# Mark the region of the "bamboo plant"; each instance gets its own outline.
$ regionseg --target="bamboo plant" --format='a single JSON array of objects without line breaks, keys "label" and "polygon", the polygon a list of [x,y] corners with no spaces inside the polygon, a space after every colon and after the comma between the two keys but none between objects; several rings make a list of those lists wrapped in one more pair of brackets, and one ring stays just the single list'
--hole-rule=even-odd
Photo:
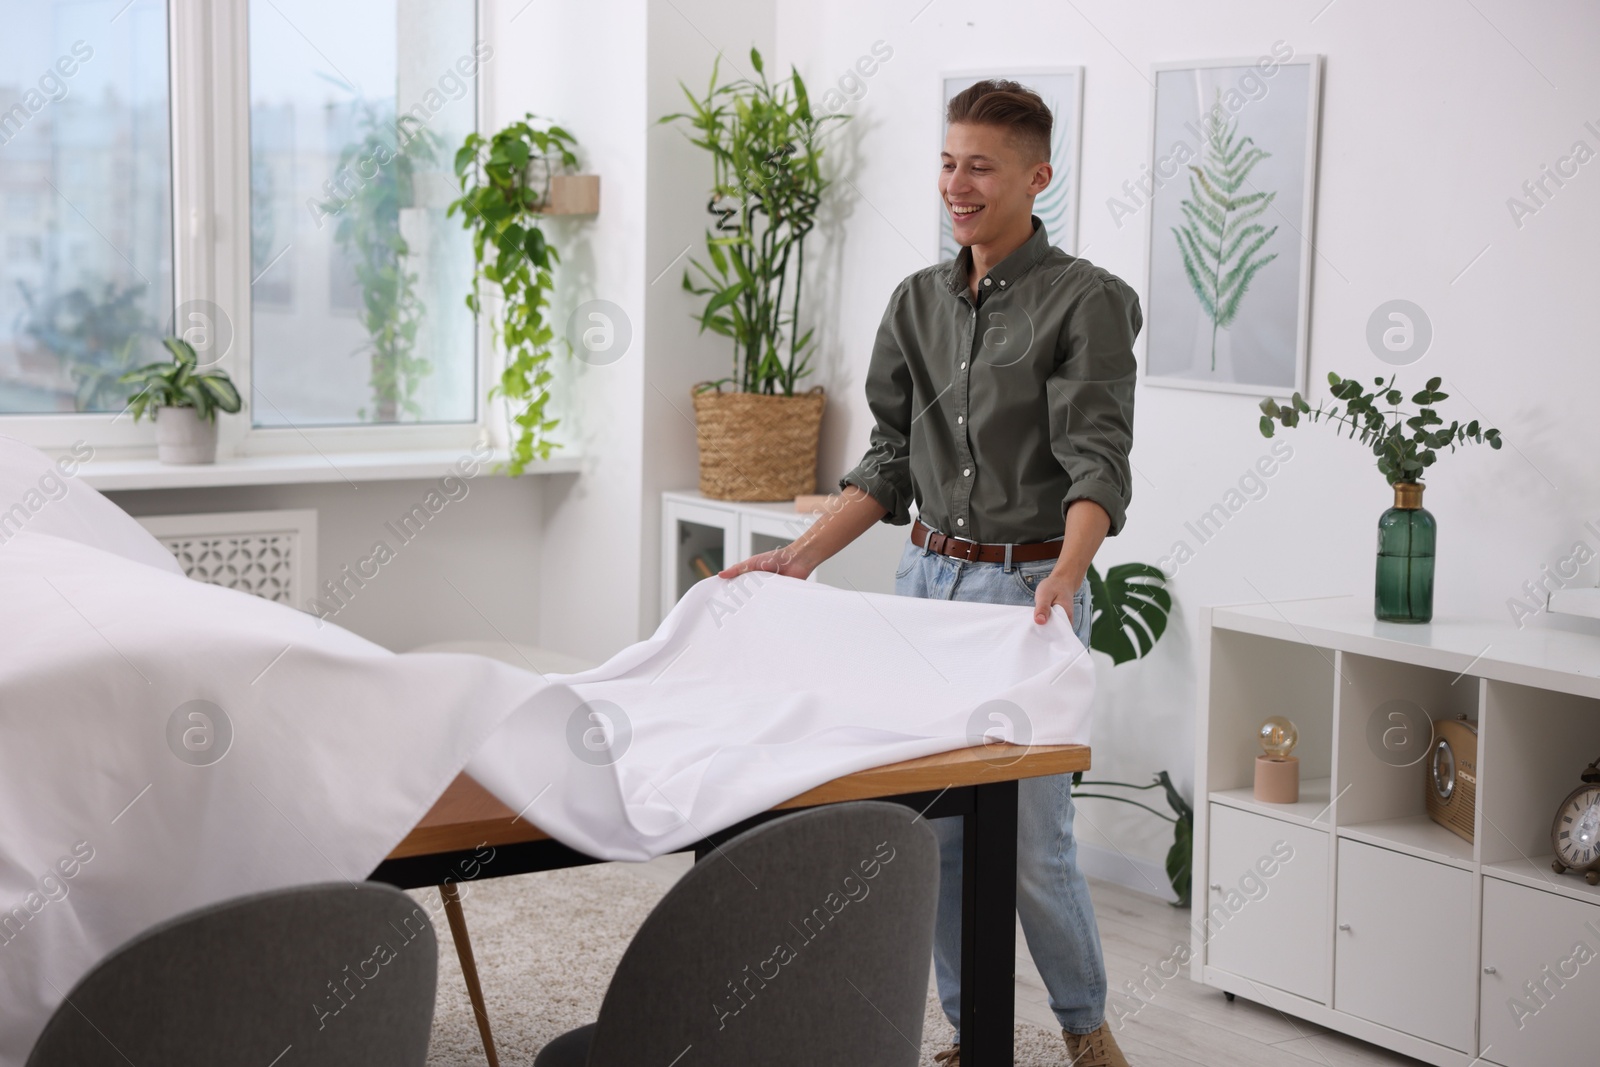
[{"label": "bamboo plant", "polygon": [[821,196],[831,183],[822,174],[820,136],[828,123],[850,116],[813,114],[804,82],[793,66],[789,78],[775,84],[768,80],[759,51],[752,47],[749,60],[760,80],[741,79],[718,86],[718,56],[706,94],[699,98],[680,82],[693,110],[664,116],[658,122],[686,121],[694,131],[688,140],[712,154],[713,182],[707,209],[714,219],[706,234],[707,262],[692,257],[681,281],[684,290],[707,299],[698,317],[701,333],[708,329],[735,342],[730,375],[705,386],[714,389],[731,382],[741,392],[793,395],[798,381],[808,373],[813,330],[799,331],[805,239],[814,227]]},{"label": "bamboo plant", "polygon": [[[462,214],[462,225],[472,233],[475,268],[473,289],[465,301],[475,315],[482,310],[479,283],[486,280],[499,292],[499,315],[491,320],[496,340],[502,345],[507,359],[499,380],[488,396],[503,398],[508,405],[508,423],[514,427],[507,470],[515,477],[536,457],[546,460],[553,449],[563,447],[548,436],[561,420],[548,418],[551,346],[558,338],[546,318],[554,266],[561,258],[540,228],[541,213],[550,199],[550,178],[559,171],[577,168],[576,141],[569,132],[530,113],[489,137],[470,132],[453,160],[462,195],[448,206],[447,215]],[[521,405],[513,414],[510,404]]]}]

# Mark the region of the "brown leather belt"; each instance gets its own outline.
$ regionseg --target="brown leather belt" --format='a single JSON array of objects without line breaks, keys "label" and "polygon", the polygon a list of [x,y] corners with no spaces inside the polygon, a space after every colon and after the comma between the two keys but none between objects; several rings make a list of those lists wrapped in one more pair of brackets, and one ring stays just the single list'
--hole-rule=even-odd
[{"label": "brown leather belt", "polygon": [[[918,519],[912,524],[911,539],[913,544],[947,556],[972,562],[1005,562],[1007,545],[1003,543],[982,543],[941,533],[925,525]],[[1064,541],[1057,539],[1043,542],[1015,543],[1010,546],[1012,563],[1030,562],[1058,557]]]}]

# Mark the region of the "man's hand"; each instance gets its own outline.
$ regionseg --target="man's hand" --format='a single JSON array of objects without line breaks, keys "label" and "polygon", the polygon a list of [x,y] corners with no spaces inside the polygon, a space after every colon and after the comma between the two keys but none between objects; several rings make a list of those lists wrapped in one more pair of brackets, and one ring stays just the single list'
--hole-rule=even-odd
[{"label": "man's hand", "polygon": [[1075,578],[1057,571],[1053,571],[1040,581],[1036,588],[1034,622],[1041,624],[1046,623],[1050,617],[1052,605],[1060,604],[1067,613],[1069,627],[1076,625],[1072,616],[1074,598],[1082,583],[1084,575],[1079,575]]},{"label": "man's hand", "polygon": [[749,571],[763,571],[798,578],[803,580],[809,577],[815,565],[791,544],[752,556],[717,573],[720,578],[732,578]]},{"label": "man's hand", "polygon": [[856,485],[850,484],[841,493],[830,498],[823,511],[792,544],[752,556],[717,573],[720,578],[731,578],[755,569],[806,580],[814,569],[884,517],[888,510]]}]

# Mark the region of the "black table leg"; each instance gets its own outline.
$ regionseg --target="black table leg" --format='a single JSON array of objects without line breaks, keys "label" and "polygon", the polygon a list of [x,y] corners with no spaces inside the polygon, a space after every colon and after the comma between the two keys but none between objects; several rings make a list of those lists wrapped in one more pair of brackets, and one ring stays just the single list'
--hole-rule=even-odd
[{"label": "black table leg", "polygon": [[1014,1062],[1014,983],[1016,912],[1017,814],[1018,783],[1013,780],[973,786],[973,810],[964,816],[960,1036],[962,1067],[1010,1067]]}]

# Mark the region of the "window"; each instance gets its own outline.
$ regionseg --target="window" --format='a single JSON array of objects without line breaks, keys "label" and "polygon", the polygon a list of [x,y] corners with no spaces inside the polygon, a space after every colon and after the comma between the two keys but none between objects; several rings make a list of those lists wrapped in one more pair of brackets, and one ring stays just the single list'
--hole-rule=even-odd
[{"label": "window", "polygon": [[477,417],[476,324],[464,301],[472,280],[470,235],[444,211],[456,191],[452,160],[466,133],[475,128],[475,20],[472,0],[431,0],[427,4],[385,0],[251,0],[249,7],[251,374],[254,425],[266,427],[411,422],[471,422]]},{"label": "window", "polygon": [[157,337],[169,327],[174,296],[166,6],[158,0],[10,4],[0,44],[0,229],[5,256],[0,262],[0,414],[118,412],[125,403],[127,389],[115,380],[124,370],[158,357]]},{"label": "window", "polygon": [[477,38],[477,0],[38,0],[11,6],[0,48],[0,429],[53,449],[84,439],[94,446],[149,448],[154,429],[127,417],[123,371],[167,356],[159,340],[176,332],[231,375],[246,398],[246,413],[218,420],[223,455],[302,451],[455,447],[480,436],[480,329],[465,300],[472,283],[471,235],[444,212],[457,193],[453,155],[477,122],[479,68],[490,52]]}]

